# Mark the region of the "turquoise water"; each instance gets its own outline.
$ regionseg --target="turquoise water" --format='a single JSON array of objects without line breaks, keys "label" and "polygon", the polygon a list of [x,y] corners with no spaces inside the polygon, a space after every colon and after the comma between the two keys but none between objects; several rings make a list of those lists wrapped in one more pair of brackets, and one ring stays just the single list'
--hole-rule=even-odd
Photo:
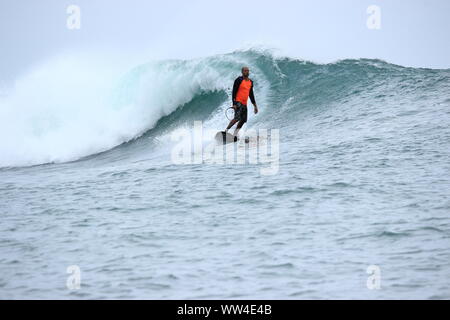
[{"label": "turquoise water", "polygon": [[[285,57],[275,57],[268,52],[250,50],[187,61],[169,60],[139,65],[113,79],[107,88],[97,88],[99,80],[82,78],[91,89],[77,86],[77,99],[64,100],[71,93],[28,92],[36,77],[24,78],[15,91],[1,101],[4,130],[8,129],[8,141],[0,144],[0,263],[0,298],[108,299],[113,298],[146,299],[246,299],[450,299],[450,199],[450,70],[408,68],[377,60],[344,60],[329,64],[317,64]],[[260,112],[255,116],[250,108],[247,129],[271,129],[279,132],[279,143],[275,160],[277,170],[268,175],[261,172],[268,163],[219,164],[209,161],[187,164],[175,164],[172,153],[178,142],[170,138],[179,131],[194,133],[194,121],[202,121],[204,135],[196,141],[203,146],[211,145],[212,132],[224,129],[232,82],[242,65],[249,65]],[[67,288],[67,267],[77,265],[81,272],[80,289]],[[375,265],[379,271],[379,289],[368,289],[368,267]],[[261,153],[260,145],[275,141],[268,139],[250,145],[238,144],[236,150]],[[58,82],[51,67],[37,78],[44,83]],[[16,108],[28,100],[26,116]],[[93,103],[91,90],[102,96]]]}]

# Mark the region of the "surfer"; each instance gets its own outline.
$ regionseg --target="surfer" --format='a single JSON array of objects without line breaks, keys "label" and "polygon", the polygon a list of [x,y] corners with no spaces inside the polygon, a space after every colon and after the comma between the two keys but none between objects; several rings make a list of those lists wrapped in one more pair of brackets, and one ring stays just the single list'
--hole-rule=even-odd
[{"label": "surfer", "polygon": [[258,111],[258,110],[253,91],[253,81],[249,77],[249,68],[245,66],[241,68],[242,75],[235,79],[233,87],[232,96],[232,107],[234,110],[234,118],[230,122],[225,131],[226,132],[233,127],[236,122],[237,126],[233,134],[236,140],[239,131],[247,120],[247,103],[249,96],[254,108],[255,115]]}]

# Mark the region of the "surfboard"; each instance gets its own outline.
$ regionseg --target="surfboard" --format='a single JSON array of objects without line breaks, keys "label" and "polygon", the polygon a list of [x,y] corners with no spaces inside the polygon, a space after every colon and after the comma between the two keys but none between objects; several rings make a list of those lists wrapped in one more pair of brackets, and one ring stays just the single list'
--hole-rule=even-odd
[{"label": "surfboard", "polygon": [[237,141],[237,137],[227,132],[221,131],[215,135],[215,139],[218,143],[222,144],[226,144],[230,143],[235,142]]},{"label": "surfboard", "polygon": [[[215,140],[220,144],[226,144],[234,142],[237,142],[239,139],[233,135],[227,132],[226,134],[224,131],[221,131],[216,133]],[[249,139],[247,136],[245,139],[245,143],[249,143]]]}]

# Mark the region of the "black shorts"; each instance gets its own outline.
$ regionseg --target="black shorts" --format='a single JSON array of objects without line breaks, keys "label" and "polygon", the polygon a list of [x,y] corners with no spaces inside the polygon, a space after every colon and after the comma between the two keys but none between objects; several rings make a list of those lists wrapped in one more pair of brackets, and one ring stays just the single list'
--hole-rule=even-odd
[{"label": "black shorts", "polygon": [[238,121],[247,122],[247,106],[244,105],[239,102],[236,102],[236,107],[237,107],[234,114],[234,120]]}]

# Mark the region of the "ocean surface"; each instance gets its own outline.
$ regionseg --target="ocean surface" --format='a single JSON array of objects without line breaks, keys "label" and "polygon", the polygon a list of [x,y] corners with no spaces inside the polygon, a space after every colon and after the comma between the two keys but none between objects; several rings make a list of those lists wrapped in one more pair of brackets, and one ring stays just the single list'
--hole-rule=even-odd
[{"label": "ocean surface", "polygon": [[[137,64],[126,70],[113,70],[104,65],[73,57],[50,60],[20,76],[12,88],[0,96],[0,277],[0,299],[450,299],[450,70],[408,68],[379,60],[349,59],[323,65],[273,54],[267,50],[246,50],[190,60],[165,60]],[[251,141],[217,147],[213,134],[227,125],[226,111],[230,104],[231,86],[243,65],[249,66],[259,110],[255,116],[249,103],[249,122],[244,126]],[[207,157],[213,147],[219,158]]]}]

